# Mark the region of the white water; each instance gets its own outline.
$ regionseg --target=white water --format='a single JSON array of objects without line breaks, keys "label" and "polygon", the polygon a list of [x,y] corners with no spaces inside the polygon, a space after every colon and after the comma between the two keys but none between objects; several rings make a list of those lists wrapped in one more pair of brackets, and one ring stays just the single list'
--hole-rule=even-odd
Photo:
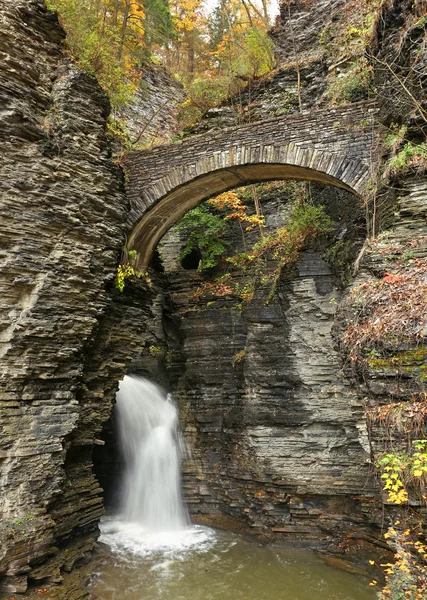
[{"label": "white water", "polygon": [[118,431],[125,467],[122,485],[120,513],[118,517],[104,519],[101,523],[101,540],[118,552],[123,551],[146,555],[154,551],[184,551],[196,547],[201,548],[213,541],[214,533],[206,528],[191,526],[182,500],[181,489],[181,454],[183,446],[178,427],[178,414],[172,398],[159,387],[141,377],[126,376],[119,386],[116,409]]},{"label": "white water", "polygon": [[119,430],[119,437],[125,464],[125,470],[122,495],[122,511],[124,520],[138,523],[148,530],[154,532],[182,530],[189,523],[182,503],[180,478],[181,452],[182,445],[178,431],[178,419],[177,410],[170,396],[165,394],[158,386],[140,377],[126,376],[120,384],[117,396],[117,418]]}]

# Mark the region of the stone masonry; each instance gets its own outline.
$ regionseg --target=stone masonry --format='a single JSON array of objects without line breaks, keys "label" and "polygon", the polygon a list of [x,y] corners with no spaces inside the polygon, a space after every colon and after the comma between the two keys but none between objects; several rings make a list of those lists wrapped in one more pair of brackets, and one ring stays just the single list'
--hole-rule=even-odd
[{"label": "stone masonry", "polygon": [[278,179],[295,179],[315,181],[343,188],[358,195],[362,195],[375,167],[375,149],[381,129],[376,121],[377,109],[375,103],[361,103],[332,109],[307,112],[194,136],[180,143],[131,154],[127,163],[129,183],[128,195],[131,205],[127,223],[131,231],[127,246],[138,251],[139,265],[147,265],[156,245],[173,224],[189,210],[207,198],[232,188],[258,181]]}]

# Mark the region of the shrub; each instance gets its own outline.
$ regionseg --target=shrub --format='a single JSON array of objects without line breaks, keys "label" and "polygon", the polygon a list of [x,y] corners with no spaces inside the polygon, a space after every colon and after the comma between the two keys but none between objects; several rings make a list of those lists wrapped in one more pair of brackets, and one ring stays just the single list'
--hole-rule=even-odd
[{"label": "shrub", "polygon": [[389,159],[386,165],[384,176],[386,177],[392,175],[402,174],[411,170],[421,173],[427,171],[427,143],[415,144],[411,142],[407,142],[402,149]]},{"label": "shrub", "polygon": [[184,246],[178,258],[182,261],[187,256],[196,250],[200,253],[201,259],[198,270],[203,271],[214,268],[217,264],[220,257],[224,255],[228,249],[230,244],[225,238],[230,231],[230,227],[228,223],[205,204],[203,204],[188,212],[175,227],[175,231],[188,235]]},{"label": "shrub", "polygon": [[[256,287],[270,286],[269,299],[273,298],[283,267],[297,261],[302,250],[322,233],[330,231],[332,224],[323,207],[302,201],[295,205],[288,225],[266,236],[261,237],[254,245],[251,251],[242,252],[228,258],[227,261],[231,267],[240,271],[243,282],[232,279],[228,274],[217,280],[216,285],[223,286],[225,278],[229,289],[246,301],[252,300]],[[198,299],[204,292],[206,285],[197,291]],[[208,292],[213,293],[214,289],[210,283]]]},{"label": "shrub", "polygon": [[331,84],[327,92],[327,96],[332,104],[340,104],[350,102],[356,102],[367,99],[375,94],[373,83],[373,69],[365,63],[358,65],[335,79]]}]

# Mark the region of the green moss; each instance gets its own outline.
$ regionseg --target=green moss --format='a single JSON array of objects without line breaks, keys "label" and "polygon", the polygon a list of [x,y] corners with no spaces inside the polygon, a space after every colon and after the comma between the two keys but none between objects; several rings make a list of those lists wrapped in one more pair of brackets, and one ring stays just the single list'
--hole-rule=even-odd
[{"label": "green moss", "polygon": [[419,347],[402,352],[397,353],[389,357],[369,356],[368,363],[370,368],[376,370],[391,370],[406,375],[417,376],[424,382],[427,378],[427,346],[419,346]]}]

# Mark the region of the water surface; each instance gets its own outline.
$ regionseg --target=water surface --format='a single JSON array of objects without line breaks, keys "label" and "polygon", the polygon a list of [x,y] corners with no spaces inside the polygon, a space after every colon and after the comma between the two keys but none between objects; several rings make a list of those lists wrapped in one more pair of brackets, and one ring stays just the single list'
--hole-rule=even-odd
[{"label": "water surface", "polygon": [[91,583],[91,599],[96,600],[375,600],[376,593],[369,585],[369,580],[325,565],[321,558],[314,553],[260,545],[239,535],[198,526],[193,526],[182,532],[144,535],[137,525],[116,522],[106,519],[102,525],[102,541],[110,546],[99,572]]}]

